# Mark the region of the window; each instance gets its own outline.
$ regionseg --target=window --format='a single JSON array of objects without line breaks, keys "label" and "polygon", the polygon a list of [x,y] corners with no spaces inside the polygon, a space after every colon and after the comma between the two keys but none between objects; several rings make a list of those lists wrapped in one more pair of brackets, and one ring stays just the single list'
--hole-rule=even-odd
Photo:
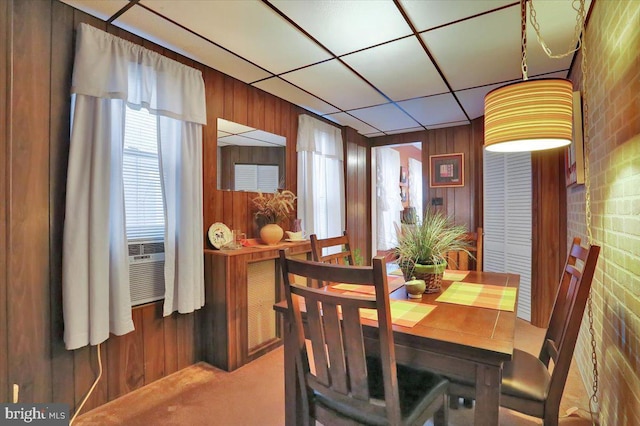
[{"label": "window", "polygon": [[126,231],[128,240],[164,240],[164,212],[159,169],[157,142],[157,117],[151,114],[145,109],[136,110],[126,107],[125,131],[123,161],[123,169],[126,221]]},{"label": "window", "polygon": [[157,116],[152,115],[145,109],[136,110],[126,107],[123,159],[123,177],[125,200],[126,234],[128,242],[130,291],[132,306],[163,299],[164,295],[164,230],[165,220],[159,166],[157,134]]}]

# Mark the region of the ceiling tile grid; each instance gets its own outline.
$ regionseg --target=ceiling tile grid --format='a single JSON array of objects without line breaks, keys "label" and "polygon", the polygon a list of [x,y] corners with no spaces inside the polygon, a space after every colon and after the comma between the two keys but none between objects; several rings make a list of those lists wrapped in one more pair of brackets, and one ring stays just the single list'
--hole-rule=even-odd
[{"label": "ceiling tile grid", "polygon": [[[344,126],[350,126],[363,135],[370,136],[462,125],[483,115],[484,97],[490,90],[521,79],[520,3],[513,0],[433,0],[427,1],[393,0],[142,0],[132,3],[122,0],[63,0],[63,2],[179,53]],[[576,15],[571,0],[533,0],[543,37],[555,53],[569,51],[575,31]],[[527,63],[530,77],[566,76],[574,55],[570,54],[561,59],[551,59],[543,52],[530,21],[527,25]],[[588,10],[592,0],[586,0]]]}]

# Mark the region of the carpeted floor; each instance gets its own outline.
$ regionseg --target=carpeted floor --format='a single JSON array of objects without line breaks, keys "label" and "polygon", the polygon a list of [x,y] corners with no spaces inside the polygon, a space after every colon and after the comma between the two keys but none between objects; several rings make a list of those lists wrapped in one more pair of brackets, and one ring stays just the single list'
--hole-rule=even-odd
[{"label": "carpeted floor", "polygon": [[[191,366],[84,414],[77,418],[73,425],[182,426],[218,425],[231,426],[279,426],[284,424],[283,350],[280,348],[233,372],[225,372],[204,363]],[[588,398],[585,388],[575,369],[572,367],[560,408],[563,414],[572,406],[579,409],[571,418],[562,418],[560,423],[566,425],[589,425]],[[536,354],[545,331],[518,320],[515,346]],[[500,415],[500,425],[518,426],[541,425],[540,420],[501,408]],[[456,426],[473,425],[473,409],[450,410],[450,424]]]}]

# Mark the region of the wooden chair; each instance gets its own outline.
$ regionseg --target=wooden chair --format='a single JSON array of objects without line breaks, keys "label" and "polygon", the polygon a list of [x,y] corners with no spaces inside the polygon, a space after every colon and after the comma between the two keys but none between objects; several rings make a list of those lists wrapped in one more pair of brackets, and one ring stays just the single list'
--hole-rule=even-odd
[{"label": "wooden chair", "polygon": [[[344,265],[346,264],[355,265],[354,259],[347,231],[341,236],[322,239],[318,239],[316,233],[310,236],[312,259],[319,262]],[[339,247],[339,251],[331,254],[323,255],[324,248]]]},{"label": "wooden chair", "polygon": [[[581,239],[574,237],[562,275],[545,337],[538,357],[523,351],[515,349],[512,361],[504,363],[500,402],[502,406],[525,414],[543,419],[543,425],[558,425],[560,402],[566,381],[595,270],[600,247],[593,245],[587,248],[580,246]],[[451,393],[473,398],[473,388],[461,383],[451,383]],[[550,360],[554,361],[550,369]]]},{"label": "wooden chair", "polygon": [[[280,258],[290,323],[297,340],[296,367],[302,390],[304,417],[312,426],[316,420],[325,425],[421,425],[432,416],[437,424],[445,424],[448,409],[446,404],[447,380],[427,371],[396,365],[385,262],[382,257],[374,257],[372,266],[345,266],[287,258],[286,251],[280,250]],[[289,274],[314,280],[374,286],[375,295],[351,295],[308,287],[291,282]],[[379,335],[373,350],[379,351],[379,356],[367,358],[359,308],[375,309],[378,315]],[[303,324],[302,305],[306,313],[307,325]],[[305,344],[307,338],[311,345]]]},{"label": "wooden chair", "polygon": [[468,250],[472,255],[474,259],[470,259],[469,254],[462,251],[451,251],[446,254],[448,264],[446,268],[453,270],[470,270],[469,266],[475,264],[475,270],[479,272],[483,271],[483,228],[479,226],[475,232],[470,232],[465,235],[465,238],[468,242],[470,246]]}]

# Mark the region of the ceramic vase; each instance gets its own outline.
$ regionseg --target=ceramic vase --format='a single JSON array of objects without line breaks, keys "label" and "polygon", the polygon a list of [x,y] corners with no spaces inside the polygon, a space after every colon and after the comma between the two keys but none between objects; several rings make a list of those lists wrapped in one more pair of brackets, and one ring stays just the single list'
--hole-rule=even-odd
[{"label": "ceramic vase", "polygon": [[284,234],[283,229],[277,224],[267,224],[260,229],[260,237],[265,244],[270,245],[274,245],[281,241]]},{"label": "ceramic vase", "polygon": [[413,279],[405,282],[405,286],[407,294],[410,299],[421,299],[423,294],[426,289],[426,285],[425,280]]}]

